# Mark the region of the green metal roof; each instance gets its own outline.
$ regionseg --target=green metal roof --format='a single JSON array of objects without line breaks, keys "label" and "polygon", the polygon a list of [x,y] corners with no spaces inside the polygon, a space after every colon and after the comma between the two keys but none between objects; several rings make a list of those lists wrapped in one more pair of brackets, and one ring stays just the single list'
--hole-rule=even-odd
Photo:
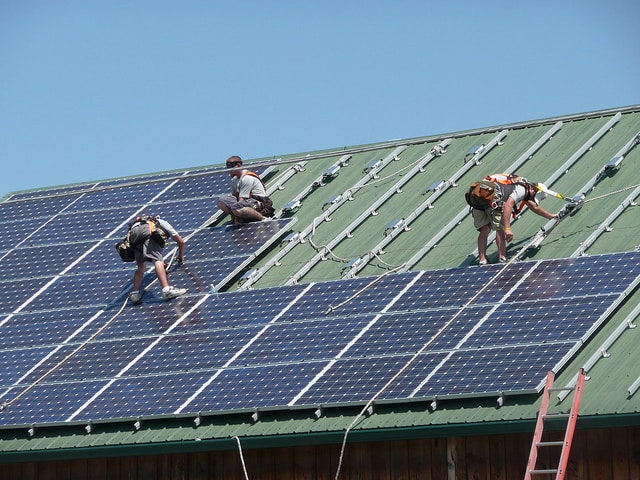
[{"label": "green metal roof", "polygon": [[[545,184],[568,197],[584,193],[588,202],[546,235],[539,246],[527,250],[523,259],[536,260],[629,251],[639,247],[640,211],[629,197],[640,182],[640,148],[633,148],[640,129],[640,105],[629,107],[418,138],[246,161],[253,165],[270,165],[271,169],[266,182],[277,208],[298,200],[295,210],[284,214],[297,217],[293,232],[300,236],[271,248],[247,268],[248,277],[239,276],[227,285],[227,291],[340,279],[350,272],[358,276],[374,276],[392,271],[441,269],[475,264],[476,233],[468,215],[455,222],[467,208],[462,195],[467,185],[487,174],[509,170],[517,163],[516,173]],[[361,411],[362,404],[311,409],[303,408],[234,412],[210,415],[143,418],[136,429],[136,419],[96,422],[89,427],[83,422],[30,427],[22,425],[0,428],[0,461],[72,458],[236,448],[234,437],[239,436],[246,448],[341,442],[345,431]],[[567,385],[581,367],[588,366],[588,377],[580,411],[582,427],[640,424],[640,394],[629,389],[640,376],[640,329],[634,328],[633,310],[640,302],[640,292],[634,291],[556,377],[556,384]],[[532,431],[539,403],[538,395],[518,395],[501,398],[480,397],[453,400],[394,403],[374,402],[373,411],[362,416],[351,431],[349,441],[525,431]],[[529,212],[513,224],[516,237],[509,247],[509,254],[516,254],[547,222]],[[581,191],[600,170],[624,149],[622,165],[610,169],[590,191]],[[559,211],[565,202],[549,197],[541,204],[549,211]],[[567,411],[569,400],[552,405],[552,410]],[[323,175],[338,164],[337,175]],[[495,246],[489,246],[490,258],[495,259]],[[216,219],[214,225],[224,224],[227,219]],[[440,144],[445,153],[433,150]],[[370,172],[368,181],[359,183]]]}]

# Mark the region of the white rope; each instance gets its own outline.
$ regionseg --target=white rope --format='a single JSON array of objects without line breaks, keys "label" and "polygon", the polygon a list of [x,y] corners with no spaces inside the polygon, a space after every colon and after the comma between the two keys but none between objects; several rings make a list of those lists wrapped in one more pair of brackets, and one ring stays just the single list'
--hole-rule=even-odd
[{"label": "white rope", "polygon": [[244,474],[246,480],[249,480],[249,478],[246,467],[243,455],[242,448],[240,440],[238,436],[234,436],[237,442],[240,458]]},{"label": "white rope", "polygon": [[620,189],[609,193],[594,197],[587,199],[585,199],[582,203],[584,204],[592,201],[601,199],[610,196],[623,192],[627,190],[634,189],[638,187],[640,187],[640,183],[635,185],[631,186]]}]

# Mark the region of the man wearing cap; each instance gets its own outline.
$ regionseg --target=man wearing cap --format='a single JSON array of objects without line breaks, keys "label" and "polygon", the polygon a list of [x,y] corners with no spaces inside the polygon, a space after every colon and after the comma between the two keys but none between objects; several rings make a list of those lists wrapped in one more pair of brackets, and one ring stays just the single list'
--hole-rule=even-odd
[{"label": "man wearing cap", "polygon": [[558,214],[553,214],[547,211],[539,205],[540,200],[544,197],[544,193],[538,190],[537,184],[528,182],[525,178],[510,174],[495,174],[486,176],[485,180],[492,182],[496,185],[493,204],[486,209],[472,208],[472,214],[474,221],[474,226],[479,232],[477,241],[479,258],[479,265],[487,265],[486,251],[489,233],[492,229],[496,231],[496,242],[499,255],[498,259],[500,263],[507,263],[506,246],[514,237],[511,227],[511,221],[522,209],[525,205],[532,211],[538,215],[548,219],[558,218]]},{"label": "man wearing cap", "polygon": [[226,162],[226,167],[230,169],[229,173],[232,178],[232,195],[226,196],[221,196],[218,200],[218,207],[224,212],[231,215],[234,224],[239,225],[246,223],[265,220],[265,216],[269,216],[273,215],[272,203],[267,195],[265,187],[261,179],[256,173],[242,168],[242,159],[238,156],[230,156]]}]

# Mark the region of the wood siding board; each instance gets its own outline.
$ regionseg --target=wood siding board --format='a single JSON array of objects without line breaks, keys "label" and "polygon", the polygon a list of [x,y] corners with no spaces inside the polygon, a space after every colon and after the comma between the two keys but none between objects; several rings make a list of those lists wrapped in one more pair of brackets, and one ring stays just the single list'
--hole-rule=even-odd
[{"label": "wood siding board", "polygon": [[486,437],[489,444],[489,477],[493,480],[505,480],[506,471],[505,458],[506,460],[505,435],[496,435],[491,437]]}]

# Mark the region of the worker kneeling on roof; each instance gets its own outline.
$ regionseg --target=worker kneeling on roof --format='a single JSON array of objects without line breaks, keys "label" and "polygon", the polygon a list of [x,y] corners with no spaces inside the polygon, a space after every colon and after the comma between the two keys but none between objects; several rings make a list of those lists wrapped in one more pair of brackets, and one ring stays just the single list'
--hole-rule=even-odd
[{"label": "worker kneeling on roof", "polygon": [[219,197],[218,206],[224,213],[231,215],[234,224],[239,225],[249,222],[261,221],[273,216],[274,212],[272,201],[267,195],[265,187],[259,175],[254,172],[242,168],[243,163],[241,157],[237,156],[230,156],[226,162],[226,167],[230,169],[229,173],[232,178],[232,183],[231,187],[232,195]]},{"label": "worker kneeling on roof", "polygon": [[538,215],[548,219],[558,218],[558,214],[552,214],[541,207],[538,202],[544,197],[544,193],[538,189],[538,184],[529,182],[525,178],[512,174],[494,174],[486,176],[482,181],[473,183],[465,195],[466,201],[471,207],[475,227],[479,233],[477,241],[480,266],[487,264],[486,252],[489,233],[492,229],[496,231],[496,241],[500,263],[509,262],[506,253],[506,244],[511,241],[514,237],[511,227],[511,220],[526,206]]}]

